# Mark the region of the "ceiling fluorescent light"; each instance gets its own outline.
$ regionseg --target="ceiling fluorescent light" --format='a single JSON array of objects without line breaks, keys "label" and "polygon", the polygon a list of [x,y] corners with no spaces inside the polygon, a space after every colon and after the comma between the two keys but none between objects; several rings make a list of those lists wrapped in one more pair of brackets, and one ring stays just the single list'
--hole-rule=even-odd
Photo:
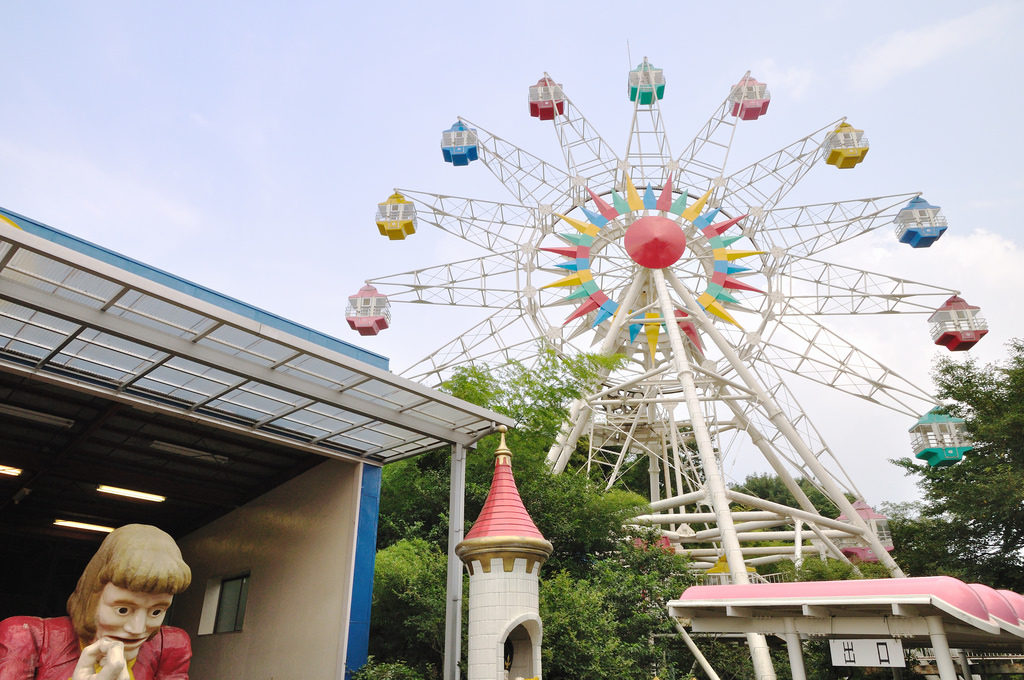
[{"label": "ceiling fluorescent light", "polygon": [[70,520],[58,519],[54,519],[54,525],[69,528],[79,529],[103,533],[111,533],[115,528],[106,526],[87,523]]},{"label": "ceiling fluorescent light", "polygon": [[97,491],[108,494],[154,502],[162,502],[166,500],[166,496],[105,485],[97,485]]},{"label": "ceiling fluorescent light", "polygon": [[6,404],[0,404],[0,413],[62,428],[67,429],[71,428],[76,422],[72,419],[66,418]]},{"label": "ceiling fluorescent light", "polygon": [[21,475],[23,471],[22,469],[10,466],[4,465],[0,465],[0,475],[4,475],[9,476],[16,477]]},{"label": "ceiling fluorescent light", "polygon": [[224,456],[186,447],[171,443],[160,441],[153,441],[150,446],[154,449],[184,457],[208,461],[223,465],[229,463],[230,459]]}]

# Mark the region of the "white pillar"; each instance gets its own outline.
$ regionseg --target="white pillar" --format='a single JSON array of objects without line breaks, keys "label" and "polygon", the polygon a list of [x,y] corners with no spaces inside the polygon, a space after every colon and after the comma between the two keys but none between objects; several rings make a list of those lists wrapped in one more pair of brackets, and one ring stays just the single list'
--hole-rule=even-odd
[{"label": "white pillar", "polygon": [[454,444],[452,453],[450,479],[449,520],[449,531],[447,573],[446,626],[442,680],[458,680],[459,676],[458,664],[461,657],[461,635],[463,563],[456,554],[455,547],[462,541],[464,532],[464,512],[466,453],[462,444]]},{"label": "white pillar", "polygon": [[937,616],[927,616],[926,620],[940,680],[957,680],[957,674],[950,650],[941,617]]},{"label": "white pillar", "polygon": [[793,618],[786,618],[784,638],[786,642],[790,662],[792,679],[795,680],[806,680],[806,673],[800,637],[796,629]]},{"label": "white pillar", "polygon": [[802,566],[803,558],[802,543],[803,539],[802,534],[802,530],[803,520],[797,518],[795,528],[796,535],[795,540],[794,563],[798,569]]}]

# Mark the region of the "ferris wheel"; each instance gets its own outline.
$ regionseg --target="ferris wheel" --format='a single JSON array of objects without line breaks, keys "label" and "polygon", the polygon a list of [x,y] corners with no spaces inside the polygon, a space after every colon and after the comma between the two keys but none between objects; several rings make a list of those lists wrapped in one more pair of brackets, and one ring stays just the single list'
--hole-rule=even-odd
[{"label": "ferris wheel", "polygon": [[[529,90],[529,114],[553,128],[565,166],[553,165],[462,117],[442,133],[442,160],[458,166],[481,164],[511,193],[512,202],[499,202],[398,188],[378,209],[377,226],[389,239],[412,237],[424,223],[481,248],[479,256],[368,280],[377,300],[475,308],[480,320],[403,372],[406,377],[437,384],[458,366],[532,360],[541,346],[563,353],[623,354],[625,364],[602,375],[601,386],[575,403],[548,460],[553,472],[562,473],[580,448],[587,450],[583,469],[611,486],[642,469],[653,512],[633,520],[660,528],[666,542],[704,566],[726,565],[733,581],[745,582],[751,566],[800,555],[806,539],[829,555],[848,560],[852,546],[902,576],[874,514],[849,498],[864,498],[802,409],[788,383],[798,377],[915,418],[936,406],[935,398],[826,325],[824,317],[937,313],[958,291],[844,265],[826,259],[829,251],[877,229],[891,229],[907,247],[928,247],[947,229],[939,209],[915,192],[790,207],[781,203],[816,164],[849,170],[865,159],[869,144],[863,133],[841,118],[743,168],[726,169],[737,130],[767,114],[771,98],[765,84],[744,73],[682,152],[672,153],[659,105],[667,89],[664,73],[646,60],[629,73],[626,90],[634,108],[628,140],[621,156],[606,142],[555,80],[545,73]],[[797,500],[793,508],[727,487],[722,470],[727,460],[749,456],[766,463]],[[985,332],[980,315],[965,312],[944,330],[975,341]],[[840,509],[838,521],[820,516],[799,481],[808,480]]]}]

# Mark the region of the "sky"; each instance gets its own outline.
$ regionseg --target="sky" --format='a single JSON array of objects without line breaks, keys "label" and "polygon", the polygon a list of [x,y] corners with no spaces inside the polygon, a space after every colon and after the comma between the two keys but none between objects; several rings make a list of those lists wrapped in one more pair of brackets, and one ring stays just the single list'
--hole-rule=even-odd
[{"label": "sky", "polygon": [[[665,72],[667,86],[662,111],[673,150],[682,150],[746,70],[769,85],[773,99],[767,116],[738,130],[729,167],[735,170],[843,116],[867,134],[872,150],[853,172],[817,167],[783,203],[797,205],[917,191],[942,208],[951,228],[934,247],[920,251],[898,244],[889,229],[877,230],[828,255],[852,266],[960,290],[987,317],[992,331],[970,354],[983,364],[1004,358],[1009,339],[1024,336],[1019,202],[1024,193],[1024,138],[1016,118],[1024,102],[1015,74],[1023,63],[1024,4],[1013,2],[673,2],[659,7],[606,2],[427,3],[251,2],[7,1],[4,5],[5,40],[0,41],[0,206],[390,357],[393,370],[400,371],[481,318],[463,310],[395,306],[393,327],[375,338],[360,338],[344,323],[344,304],[366,279],[471,257],[466,245],[428,227],[402,243],[383,240],[372,223],[376,206],[397,187],[492,200],[509,200],[502,187],[480,163],[457,169],[441,162],[439,136],[459,115],[560,166],[561,155],[552,131],[527,115],[527,87],[548,71],[619,154],[624,151],[632,111],[625,88],[627,71],[646,57]],[[808,413],[870,502],[914,500],[918,491],[887,459],[910,455],[907,417],[793,380]],[[931,345],[925,317],[842,318],[835,325],[865,351],[930,391],[929,370],[942,351]],[[742,480],[745,462],[736,461],[726,474]]]}]

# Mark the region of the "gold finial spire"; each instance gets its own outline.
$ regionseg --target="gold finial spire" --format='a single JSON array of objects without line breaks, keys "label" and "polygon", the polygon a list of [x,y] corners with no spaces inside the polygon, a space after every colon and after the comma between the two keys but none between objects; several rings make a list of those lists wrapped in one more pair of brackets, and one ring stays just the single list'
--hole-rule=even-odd
[{"label": "gold finial spire", "polygon": [[495,452],[497,463],[507,465],[511,465],[511,457],[512,453],[508,447],[506,441],[506,434],[508,430],[507,426],[503,425],[499,425],[497,429],[500,433],[500,442]]}]

